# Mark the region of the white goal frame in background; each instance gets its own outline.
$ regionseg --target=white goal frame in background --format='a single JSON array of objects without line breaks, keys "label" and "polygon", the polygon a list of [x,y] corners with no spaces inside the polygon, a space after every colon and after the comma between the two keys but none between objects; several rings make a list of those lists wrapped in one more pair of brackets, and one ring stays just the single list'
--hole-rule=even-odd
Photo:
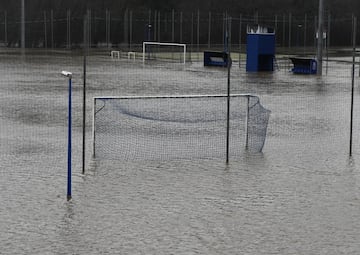
[{"label": "white goal frame in background", "polygon": [[146,49],[146,45],[151,45],[168,46],[183,47],[183,64],[187,63],[186,62],[186,44],[177,43],[173,43],[155,42],[143,42],[143,63],[145,63]]}]

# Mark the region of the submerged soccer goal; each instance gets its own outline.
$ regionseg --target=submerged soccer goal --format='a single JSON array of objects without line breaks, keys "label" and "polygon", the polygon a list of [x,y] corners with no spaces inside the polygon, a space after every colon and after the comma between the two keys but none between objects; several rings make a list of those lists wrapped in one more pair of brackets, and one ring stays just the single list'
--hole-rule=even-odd
[{"label": "submerged soccer goal", "polygon": [[155,42],[143,42],[143,63],[146,63],[148,61],[155,60],[169,62],[175,62],[184,64],[190,60],[190,56],[187,54],[186,45],[186,44],[175,43]]},{"label": "submerged soccer goal", "polygon": [[229,134],[228,150],[230,158],[239,157],[244,151],[261,152],[265,142],[267,128],[270,112],[261,105],[258,97],[246,94],[230,95],[229,130],[227,123],[227,103],[228,97],[224,95],[165,96],[101,97],[94,97],[93,102],[93,157],[99,159],[106,159],[130,161],[151,160],[155,161],[185,159],[204,159],[225,158],[227,149],[227,134]]}]

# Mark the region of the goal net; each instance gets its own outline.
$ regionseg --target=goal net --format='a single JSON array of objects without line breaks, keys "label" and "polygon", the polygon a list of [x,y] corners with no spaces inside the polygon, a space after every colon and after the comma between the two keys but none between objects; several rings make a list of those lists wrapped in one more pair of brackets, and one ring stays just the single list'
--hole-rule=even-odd
[{"label": "goal net", "polygon": [[[155,96],[133,97],[94,97],[93,118],[93,156],[98,159],[135,160],[152,160],[203,159],[225,158],[226,154],[227,122],[227,95],[201,95],[197,96]],[[246,150],[253,152],[261,152],[265,142],[267,126],[270,112],[261,105],[258,97],[250,95],[231,95],[230,104],[229,154],[230,158],[239,156]]]},{"label": "goal net", "polygon": [[151,61],[157,60],[161,62],[163,61],[168,62],[174,62],[184,64],[190,61],[190,56],[187,52],[186,48],[186,44],[175,43],[153,42],[143,42],[143,62],[145,63]]}]

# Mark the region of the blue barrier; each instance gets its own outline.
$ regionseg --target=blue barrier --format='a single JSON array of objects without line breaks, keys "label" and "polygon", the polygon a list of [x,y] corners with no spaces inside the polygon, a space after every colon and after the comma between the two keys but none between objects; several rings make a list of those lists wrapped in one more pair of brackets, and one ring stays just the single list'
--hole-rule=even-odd
[{"label": "blue barrier", "polygon": [[[227,67],[229,59],[228,54],[229,53],[223,52],[205,51],[204,54],[204,66],[226,67]],[[230,64],[231,66],[231,62],[230,60]]]},{"label": "blue barrier", "polygon": [[316,74],[317,72],[317,62],[315,59],[301,58],[290,58],[294,66],[291,71],[295,74]]}]

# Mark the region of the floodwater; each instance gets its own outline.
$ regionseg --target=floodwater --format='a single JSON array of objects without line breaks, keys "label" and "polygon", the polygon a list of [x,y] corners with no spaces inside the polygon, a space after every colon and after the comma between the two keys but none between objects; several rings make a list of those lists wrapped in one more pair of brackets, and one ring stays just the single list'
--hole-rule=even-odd
[{"label": "floodwater", "polygon": [[[351,92],[351,64],[330,61],[328,73],[322,77],[293,75],[284,68],[273,73],[248,74],[235,63],[231,75],[231,93],[250,93],[259,96],[262,105],[271,111],[265,146],[262,153],[244,153],[226,165],[225,159],[173,161],[129,162],[91,159],[92,96],[169,95],[226,94],[227,74],[223,69],[204,68],[199,61],[184,66],[176,64],[158,65],[154,63],[143,66],[140,61],[116,60],[100,54],[88,57],[87,75],[86,148],[86,174],[81,175],[82,123],[82,57],[60,52],[45,54],[29,54],[22,56],[1,51],[0,73],[0,254],[313,254],[359,254],[360,250],[360,124],[359,120],[360,98],[357,76],[355,86],[353,157],[349,157],[350,110]],[[73,199],[66,202],[67,154],[67,79],[59,74],[63,70],[73,71]]]}]

